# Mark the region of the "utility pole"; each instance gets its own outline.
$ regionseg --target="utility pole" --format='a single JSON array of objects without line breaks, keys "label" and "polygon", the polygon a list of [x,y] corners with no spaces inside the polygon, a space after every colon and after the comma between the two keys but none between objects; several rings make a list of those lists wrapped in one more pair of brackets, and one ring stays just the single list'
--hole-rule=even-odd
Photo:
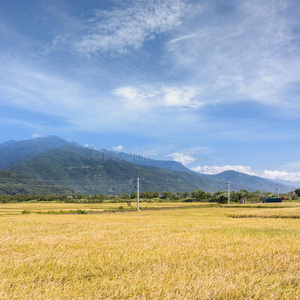
[{"label": "utility pole", "polygon": [[228,206],[230,203],[230,181],[229,181],[225,184],[227,185],[228,197]]},{"label": "utility pole", "polygon": [[277,195],[279,199],[279,184],[277,184],[276,187]]},{"label": "utility pole", "polygon": [[139,177],[137,177],[137,187],[136,185],[137,189],[137,211],[140,211],[139,206]]}]

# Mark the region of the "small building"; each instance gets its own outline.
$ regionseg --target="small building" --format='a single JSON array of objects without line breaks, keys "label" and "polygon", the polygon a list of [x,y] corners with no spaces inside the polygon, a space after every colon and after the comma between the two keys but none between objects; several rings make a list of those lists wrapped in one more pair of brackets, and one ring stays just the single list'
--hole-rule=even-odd
[{"label": "small building", "polygon": [[282,199],[280,198],[265,198],[267,199],[263,199],[263,203],[273,203],[282,202]]}]

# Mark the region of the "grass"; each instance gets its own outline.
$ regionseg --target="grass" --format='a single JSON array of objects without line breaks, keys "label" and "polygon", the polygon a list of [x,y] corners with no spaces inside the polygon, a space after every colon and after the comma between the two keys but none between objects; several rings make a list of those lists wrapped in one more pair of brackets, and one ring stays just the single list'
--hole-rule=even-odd
[{"label": "grass", "polygon": [[[282,208],[232,207],[215,207],[203,206],[199,208],[178,210],[158,210],[116,214],[85,214],[81,215],[43,214],[32,213],[34,211],[51,211],[62,209],[58,204],[38,204],[32,206],[21,203],[7,209],[7,204],[0,205],[0,299],[297,299],[300,292],[300,219],[250,218],[230,218],[229,214],[273,215],[290,215],[299,213],[299,206],[285,204]],[[96,210],[105,209],[104,205],[67,205],[66,210]],[[21,214],[25,210],[30,210],[31,214]],[[175,203],[163,205],[174,208]]]},{"label": "grass", "polygon": [[[77,210],[70,210],[66,211],[62,210],[58,211],[57,210],[53,211],[39,211],[35,213],[40,214],[88,214],[88,211],[79,209]],[[23,211],[22,213],[23,215],[25,211]]]},{"label": "grass", "polygon": [[[6,214],[19,214],[26,209],[32,213],[54,211],[72,211],[80,209],[82,210],[98,212],[109,211],[114,211],[119,210],[120,205],[126,210],[136,209],[136,203],[132,202],[130,207],[125,203],[94,203],[88,204],[66,203],[36,202],[32,203],[25,202],[21,203],[12,203],[0,204],[0,215]],[[197,206],[201,207],[206,206],[215,206],[215,204],[207,203],[197,203],[175,202],[163,202],[161,203],[157,202],[155,203],[141,203],[140,206],[141,209],[146,208],[163,208],[167,207],[169,208],[184,207]]]},{"label": "grass", "polygon": [[231,214],[227,215],[233,218],[271,218],[296,219],[300,219],[300,207],[294,206],[285,206],[283,205],[279,210],[278,207],[274,207],[271,209],[266,209],[268,210],[262,209],[258,209],[254,211],[249,211],[243,210],[233,214]]}]

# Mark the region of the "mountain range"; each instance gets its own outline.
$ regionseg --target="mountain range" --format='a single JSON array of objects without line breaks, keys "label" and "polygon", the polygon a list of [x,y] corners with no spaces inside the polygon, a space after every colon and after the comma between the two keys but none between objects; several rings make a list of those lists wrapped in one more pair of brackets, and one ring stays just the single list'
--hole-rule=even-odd
[{"label": "mountain range", "polygon": [[[190,170],[178,162],[154,160],[137,155],[120,152],[116,152],[104,149],[98,150],[83,147],[77,143],[69,142],[57,136],[49,136],[43,138],[21,141],[15,141],[11,140],[0,145],[0,168],[12,174],[20,174],[31,180],[31,192],[34,181],[39,180],[37,186],[41,187],[41,182],[51,182],[56,192],[63,186],[67,192],[73,191],[77,193],[96,194],[102,193],[106,194],[131,193],[135,190],[135,179],[139,176],[141,191],[161,191],[181,192],[197,190],[204,190],[208,192],[214,192],[225,189],[225,182],[230,181],[232,190],[248,189],[248,191],[275,192],[275,183],[262,178],[233,171],[228,171],[215,175],[203,175]],[[280,184],[280,192],[287,192],[295,189],[294,187]],[[45,193],[40,189],[37,193]],[[16,176],[14,183],[18,180]]]}]

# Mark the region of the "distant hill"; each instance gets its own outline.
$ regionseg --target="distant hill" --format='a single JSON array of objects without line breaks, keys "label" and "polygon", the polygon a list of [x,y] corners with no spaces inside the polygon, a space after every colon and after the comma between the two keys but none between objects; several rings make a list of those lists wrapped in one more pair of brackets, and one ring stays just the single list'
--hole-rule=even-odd
[{"label": "distant hill", "polygon": [[[206,175],[211,178],[225,183],[226,182],[230,181],[232,187],[239,190],[244,189],[252,192],[258,190],[262,192],[275,192],[276,184],[272,181],[263,178],[242,173],[234,171],[225,171],[221,173],[214,175]],[[294,190],[293,186],[289,186],[282,184],[279,185],[280,192],[285,193]]]},{"label": "distant hill", "polygon": [[109,155],[104,158],[100,154],[90,149],[68,145],[60,148],[52,149],[43,153],[38,154],[8,168],[11,172],[23,174],[35,179],[48,180],[54,183],[65,186],[74,190],[79,193],[96,194],[102,193],[107,194],[131,193],[135,190],[133,180],[140,176],[141,187],[141,191],[151,190],[161,192],[164,190],[175,192],[180,191],[190,191],[202,189],[208,191],[214,192],[221,188],[220,183],[216,180],[199,175],[191,174],[184,172],[165,170],[157,167],[137,165],[125,161],[113,159]]},{"label": "distant hill", "polygon": [[[81,147],[78,143],[71,143],[59,137],[55,136],[47,136],[49,137],[38,138],[29,140],[19,141],[10,140],[0,145],[0,169],[3,169],[13,165],[33,155],[47,151],[51,149],[58,148],[65,145],[73,145]],[[183,166],[180,162],[173,161],[155,160],[143,157],[135,154],[131,154],[122,152],[118,152],[102,149],[100,152],[116,160],[122,160],[134,163],[140,165],[154,166],[169,170],[185,172],[192,174],[198,174]]]},{"label": "distant hill", "polygon": [[18,174],[14,174],[10,172],[6,171],[0,171],[0,195],[7,195],[30,194],[46,195],[51,194],[71,194],[75,192],[70,189],[59,186],[49,182],[41,181],[34,180],[26,176]]},{"label": "distant hill", "polygon": [[111,157],[112,157],[116,160],[122,160],[130,162],[136,164],[146,166],[153,166],[161,168],[168,170],[176,171],[185,172],[192,174],[199,174],[187,168],[182,164],[179,162],[175,161],[159,160],[155,160],[148,158],[135,154],[121,152],[117,152],[104,149],[101,149],[100,151],[107,154]]},{"label": "distant hill", "polygon": [[17,141],[14,140],[10,140],[5,142],[1,144],[0,143],[0,148],[6,146],[15,142]]},{"label": "distant hill", "polygon": [[13,165],[29,157],[39,153],[44,152],[51,149],[60,147],[64,145],[70,144],[70,143],[56,136],[48,136],[48,137],[32,139],[31,140],[15,141],[11,140],[0,145],[0,170]]},{"label": "distant hill", "polygon": [[289,186],[295,190],[295,189],[300,187],[300,183],[298,180],[297,182],[293,181],[282,180],[280,179],[275,180],[271,179],[270,181],[274,182],[275,184],[279,183],[280,184]]}]

